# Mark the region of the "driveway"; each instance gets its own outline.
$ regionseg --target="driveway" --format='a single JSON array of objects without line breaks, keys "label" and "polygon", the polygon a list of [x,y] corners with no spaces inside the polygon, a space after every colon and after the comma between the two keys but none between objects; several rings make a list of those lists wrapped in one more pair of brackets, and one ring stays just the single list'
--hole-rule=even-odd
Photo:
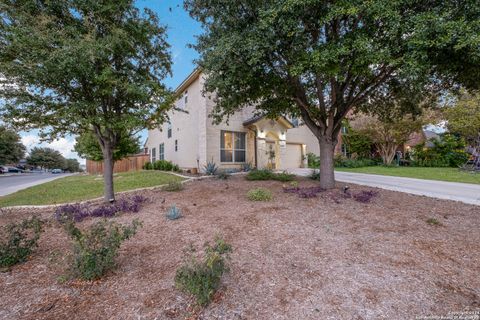
[{"label": "driveway", "polygon": [[4,196],[26,188],[40,184],[48,182],[53,180],[71,175],[72,174],[62,174],[40,173],[28,173],[24,174],[18,174],[6,176],[0,176],[0,196]]},{"label": "driveway", "polygon": [[[368,174],[345,172],[340,172],[336,171],[335,176],[336,180],[341,182],[358,184],[390,190],[443,199],[458,201],[470,204],[480,205],[480,185],[476,184],[459,183],[409,178]],[[299,176],[309,176],[313,169],[299,168],[287,170]]]}]

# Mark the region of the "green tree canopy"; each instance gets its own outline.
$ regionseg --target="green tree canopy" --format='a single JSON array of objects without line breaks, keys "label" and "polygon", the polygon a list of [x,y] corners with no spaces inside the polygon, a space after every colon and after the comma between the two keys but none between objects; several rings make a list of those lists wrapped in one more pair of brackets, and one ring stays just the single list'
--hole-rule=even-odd
[{"label": "green tree canopy", "polygon": [[424,123],[423,119],[419,118],[414,118],[410,115],[406,115],[401,118],[390,119],[383,117],[363,115],[358,115],[355,119],[350,122],[353,129],[360,134],[366,136],[374,145],[381,157],[384,164],[391,164],[397,151],[402,145],[408,141],[412,133],[422,130],[422,126]]},{"label": "green tree canopy", "polygon": [[366,135],[360,131],[353,128],[348,121],[344,121],[344,125],[347,129],[345,133],[342,133],[342,141],[347,147],[348,152],[351,157],[356,157],[361,159],[364,158],[370,158],[372,155],[372,147],[373,143],[370,137]]},{"label": "green tree canopy", "polygon": [[448,130],[452,133],[462,136],[468,143],[473,144],[479,138],[480,132],[480,93],[476,92],[472,93],[462,92],[453,106],[448,106],[444,112],[447,122]]},{"label": "green tree canopy", "polygon": [[25,146],[22,144],[20,136],[13,130],[7,128],[7,127],[0,125],[0,165],[7,164],[14,164],[24,157],[25,153]]},{"label": "green tree canopy", "polygon": [[281,0],[253,1],[249,0],[186,0],[185,5],[192,16],[202,23],[205,31],[199,38],[195,47],[200,53],[199,64],[206,74],[205,90],[216,98],[216,107],[213,111],[214,120],[219,121],[248,105],[256,105],[258,113],[273,117],[286,114],[300,115],[306,125],[319,140],[321,161],[320,170],[320,185],[325,188],[334,188],[333,154],[343,119],[354,108],[375,109],[378,101],[394,98],[398,94],[410,93],[412,99],[396,100],[402,103],[402,109],[411,112],[422,99],[423,93],[435,89],[439,84],[472,79],[478,67],[470,69],[460,67],[460,61],[473,66],[479,59],[480,5],[478,1],[411,1],[405,0],[337,1]]},{"label": "green tree canopy", "polygon": [[65,162],[63,167],[61,168],[65,171],[73,172],[77,172],[81,171],[79,162],[77,159],[69,158],[70,159],[65,159]]},{"label": "green tree canopy", "polygon": [[7,102],[0,111],[4,119],[23,129],[39,128],[43,136],[51,139],[66,134],[80,135],[90,131],[94,133],[102,150],[104,162],[105,200],[114,199],[113,184],[113,152],[122,138],[122,134],[157,125],[165,120],[167,110],[171,107],[171,94],[161,82],[170,72],[171,60],[165,30],[154,13],[147,9],[141,13],[132,0],[66,0],[46,1],[24,0],[0,0],[0,69],[3,76],[0,81],[0,95]]},{"label": "green tree canopy", "polygon": [[[76,142],[74,147],[74,151],[77,152],[80,157],[96,161],[103,161],[103,153],[97,139],[93,133],[88,132],[77,137]],[[117,144],[113,151],[113,160],[116,161],[121,159],[129,155],[132,155],[140,152],[140,145],[139,138],[132,136],[128,134],[123,134]]]},{"label": "green tree canopy", "polygon": [[40,167],[44,169],[61,169],[65,167],[65,159],[60,152],[53,149],[49,148],[34,147],[30,152],[27,158],[27,162],[29,165],[36,166]]}]

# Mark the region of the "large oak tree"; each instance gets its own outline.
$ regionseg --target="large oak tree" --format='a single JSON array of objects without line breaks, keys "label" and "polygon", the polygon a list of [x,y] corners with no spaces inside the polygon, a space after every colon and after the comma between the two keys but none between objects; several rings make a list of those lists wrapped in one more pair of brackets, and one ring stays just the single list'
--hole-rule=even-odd
[{"label": "large oak tree", "polygon": [[[185,6],[192,16],[202,23],[204,30],[195,47],[200,53],[199,64],[206,74],[205,91],[215,93],[217,105],[213,112],[214,120],[221,121],[246,105],[256,105],[259,113],[272,117],[280,115],[300,115],[306,125],[318,139],[320,148],[320,183],[323,188],[334,188],[333,154],[343,119],[354,108],[374,109],[376,100],[395,99],[395,93],[409,91],[416,97],[442,83],[452,84],[462,82],[474,86],[474,74],[479,72],[479,26],[480,5],[479,1],[385,0],[360,1],[354,0],[335,1],[319,0],[185,0]],[[415,108],[413,101],[405,101],[404,109]]]},{"label": "large oak tree", "polygon": [[44,137],[52,139],[65,134],[94,134],[103,152],[105,186],[104,195],[106,200],[114,200],[113,175],[113,152],[125,132],[133,132],[165,121],[165,112],[171,105],[171,95],[161,82],[170,72],[171,59],[165,31],[155,14],[149,10],[141,11],[135,7],[133,0],[58,0],[54,1],[20,0],[0,0],[0,74],[0,94],[6,102],[0,110],[5,120],[25,130],[40,128]]}]

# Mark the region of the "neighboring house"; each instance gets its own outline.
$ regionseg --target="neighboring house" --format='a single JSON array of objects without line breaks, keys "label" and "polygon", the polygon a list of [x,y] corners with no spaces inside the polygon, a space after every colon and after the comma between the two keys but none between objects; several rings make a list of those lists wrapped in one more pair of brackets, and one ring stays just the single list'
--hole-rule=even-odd
[{"label": "neighboring house", "polygon": [[[319,154],[319,142],[306,126],[301,124],[298,119],[289,119],[282,117],[272,120],[262,117],[255,117],[253,107],[237,112],[229,118],[228,123],[212,124],[212,120],[209,115],[214,106],[214,101],[207,93],[205,97],[202,93],[205,79],[201,71],[197,69],[188,76],[175,91],[180,98],[176,102],[177,110],[169,112],[170,121],[158,129],[149,130],[145,146],[150,156],[150,161],[163,160],[169,160],[185,169],[195,169],[202,170],[207,162],[214,161],[221,169],[240,168],[243,164],[248,163],[258,168],[282,169],[303,167],[307,166],[306,154],[310,152]],[[337,151],[341,152],[341,141],[337,146]]]},{"label": "neighboring house", "polygon": [[433,139],[440,140],[440,135],[437,133],[433,131],[423,128],[421,131],[411,134],[409,140],[404,144],[403,148],[403,152],[407,152],[408,151],[415,146],[425,143],[425,147],[430,148],[434,146],[433,142],[432,141]]}]

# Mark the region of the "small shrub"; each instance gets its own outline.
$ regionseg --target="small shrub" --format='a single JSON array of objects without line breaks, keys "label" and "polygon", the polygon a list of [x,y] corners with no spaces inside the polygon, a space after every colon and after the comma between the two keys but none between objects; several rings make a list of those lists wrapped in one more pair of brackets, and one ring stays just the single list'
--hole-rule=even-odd
[{"label": "small shrub", "polygon": [[147,162],[143,165],[143,169],[148,170],[153,170],[153,164],[151,162]]},{"label": "small shrub", "polygon": [[286,172],[281,172],[283,173],[277,173],[272,175],[272,179],[275,180],[285,182],[292,181],[295,179],[295,175],[294,174],[290,174]]},{"label": "small shrub", "polygon": [[99,278],[107,272],[115,267],[115,260],[118,254],[118,251],[122,243],[133,236],[137,231],[141,224],[138,220],[134,220],[130,226],[124,226],[115,222],[100,221],[90,227],[86,230],[82,231],[76,227],[74,222],[70,221],[64,225],[66,230],[73,241],[73,252],[69,273],[71,277],[86,280],[94,280]]},{"label": "small shrub", "polygon": [[442,224],[437,220],[438,219],[433,218],[430,218],[426,220],[427,223],[431,225],[438,226]]},{"label": "small shrub", "polygon": [[154,162],[153,166],[155,170],[169,171],[173,171],[175,167],[175,166],[172,162],[165,160],[158,160]]},{"label": "small shrub", "polygon": [[247,175],[245,177],[246,179],[251,181],[260,180],[271,180],[273,175],[273,173],[271,170],[265,169],[256,169],[249,171]]},{"label": "small shrub", "polygon": [[311,168],[319,168],[320,166],[320,157],[313,153],[307,153],[307,159],[308,167]]},{"label": "small shrub", "polygon": [[180,167],[176,164],[174,164],[172,168],[172,171],[176,172],[180,172]]},{"label": "small shrub", "polygon": [[164,191],[173,192],[180,191],[184,189],[184,187],[182,183],[178,181],[173,181],[171,182],[170,182],[166,185],[163,188]]},{"label": "small shrub", "polygon": [[167,211],[166,216],[169,220],[175,220],[181,218],[181,210],[178,208],[177,208],[175,204],[174,205],[170,207]]},{"label": "small shrub", "polygon": [[218,167],[213,160],[209,162],[204,166],[205,173],[208,175],[215,175],[215,174],[218,169]]},{"label": "small shrub", "polygon": [[243,164],[242,165],[241,170],[245,172],[249,172],[249,171],[253,170],[254,167],[253,167],[252,163],[248,162]]},{"label": "small shrub", "polygon": [[371,190],[367,191],[363,190],[353,195],[353,199],[358,202],[364,203],[368,203],[371,202],[372,199],[378,195],[378,192],[376,191]]},{"label": "small shrub", "polygon": [[251,201],[270,201],[272,198],[272,194],[269,190],[262,188],[256,188],[249,190],[247,194],[247,198]]},{"label": "small shrub", "polygon": [[313,180],[320,180],[320,172],[316,170],[312,170],[311,174],[310,174],[309,178]]},{"label": "small shrub", "polygon": [[219,179],[223,180],[227,180],[231,175],[229,172],[225,171],[221,171],[215,175]]},{"label": "small shrub", "polygon": [[30,217],[32,218],[26,219],[19,223],[12,223],[2,228],[0,235],[0,267],[9,267],[25,261],[34,251],[38,245],[37,243],[43,230],[43,221],[35,216]]},{"label": "small shrub", "polygon": [[103,204],[99,206],[95,206],[90,204],[81,204],[79,203],[60,206],[56,209],[54,216],[57,221],[62,222],[66,220],[72,220],[76,222],[79,222],[89,217],[112,217],[121,212],[128,213],[126,212],[136,213],[141,209],[141,205],[148,199],[140,195],[133,195],[135,196],[121,198],[111,204]]},{"label": "small shrub", "polygon": [[226,263],[233,248],[220,238],[217,237],[213,246],[209,246],[208,242],[205,246],[203,259],[199,259],[194,255],[195,249],[191,248],[187,254],[183,264],[176,272],[175,279],[175,283],[177,288],[191,294],[195,297],[198,304],[204,306],[208,304],[219,287],[222,275],[229,270]]}]

